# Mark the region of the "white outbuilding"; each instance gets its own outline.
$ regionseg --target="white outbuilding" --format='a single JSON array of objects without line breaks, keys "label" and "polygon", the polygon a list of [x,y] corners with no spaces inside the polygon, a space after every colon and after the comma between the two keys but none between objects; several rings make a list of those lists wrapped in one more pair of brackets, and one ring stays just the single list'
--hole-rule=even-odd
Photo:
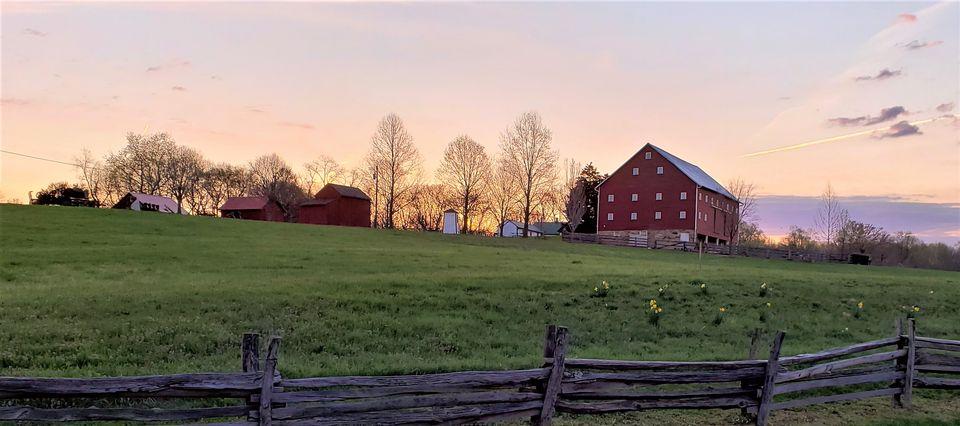
[{"label": "white outbuilding", "polygon": [[[523,235],[524,224],[513,220],[508,220],[503,223],[500,234],[501,237],[522,237]],[[538,237],[543,235],[542,230],[535,224],[531,223],[528,230],[528,236],[533,237]]]},{"label": "white outbuilding", "polygon": [[457,210],[449,209],[444,212],[443,217],[443,225],[442,230],[443,234],[460,234],[460,229],[458,225],[458,215]]}]

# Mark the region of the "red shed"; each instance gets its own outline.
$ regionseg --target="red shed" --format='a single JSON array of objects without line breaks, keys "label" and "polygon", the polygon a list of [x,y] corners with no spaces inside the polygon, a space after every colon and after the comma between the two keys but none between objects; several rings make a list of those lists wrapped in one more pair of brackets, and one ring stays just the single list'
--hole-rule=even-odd
[{"label": "red shed", "polygon": [[285,218],[282,208],[276,201],[269,200],[268,197],[229,197],[225,203],[220,208],[221,216],[240,219],[283,222]]},{"label": "red shed", "polygon": [[598,186],[598,234],[647,237],[648,245],[681,242],[706,241],[713,243],[726,244],[733,240],[734,221],[738,213],[739,203],[735,196],[700,168],[679,158],[652,144],[647,144]]},{"label": "red shed", "polygon": [[370,227],[371,199],[360,189],[349,186],[333,184],[328,184],[315,194],[314,199],[301,204],[299,212],[299,222],[311,224],[365,227]]}]

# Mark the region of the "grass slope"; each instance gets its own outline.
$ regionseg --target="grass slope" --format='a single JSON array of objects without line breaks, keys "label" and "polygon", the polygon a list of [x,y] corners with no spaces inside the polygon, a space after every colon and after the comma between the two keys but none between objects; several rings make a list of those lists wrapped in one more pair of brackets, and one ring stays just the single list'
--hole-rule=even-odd
[{"label": "grass slope", "polygon": [[[960,337],[960,274],[928,270],[812,264],[706,256],[700,270],[695,254],[567,244],[558,241],[505,239],[171,216],[124,211],[4,205],[0,209],[0,370],[17,375],[127,374],[237,369],[239,334],[252,330],[284,336],[282,368],[286,375],[368,374],[524,367],[538,364],[543,324],[558,323],[571,327],[573,356],[639,359],[735,359],[744,357],[748,332],[756,327],[787,330],[786,354],[804,352],[891,335],[894,318],[907,306],[920,305],[919,328],[925,336]],[[665,311],[659,329],[647,323],[648,300],[656,297]],[[607,298],[588,297],[603,279],[613,286]],[[730,309],[719,327],[711,323],[720,305]],[[773,304],[769,321],[758,321],[766,302]],[[667,283],[672,301],[657,296],[657,289]],[[860,320],[851,315],[860,300],[866,305]],[[706,281],[708,294],[700,294],[693,279]],[[767,297],[758,296],[761,281],[773,289]]]}]

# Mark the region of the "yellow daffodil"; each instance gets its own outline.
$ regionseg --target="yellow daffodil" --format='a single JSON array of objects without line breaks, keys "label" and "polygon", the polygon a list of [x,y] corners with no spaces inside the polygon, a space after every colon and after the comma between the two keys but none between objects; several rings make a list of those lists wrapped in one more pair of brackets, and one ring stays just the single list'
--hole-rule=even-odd
[{"label": "yellow daffodil", "polygon": [[706,284],[701,284],[700,287],[702,289],[706,287]]},{"label": "yellow daffodil", "polygon": [[767,285],[766,283],[762,283],[760,287],[760,288],[764,289],[768,286]]},{"label": "yellow daffodil", "polygon": [[594,290],[596,292],[599,290],[598,287],[595,287]]},{"label": "yellow daffodil", "polygon": [[770,302],[767,302],[766,305],[768,308],[772,306]]},{"label": "yellow daffodil", "polygon": [[920,312],[920,307],[916,306],[914,306],[913,309],[914,312]]},{"label": "yellow daffodil", "polygon": [[719,310],[721,313],[726,312],[726,308],[724,307],[720,307]]},{"label": "yellow daffodil", "polygon": [[858,306],[858,309],[863,309],[864,304],[862,303],[864,302],[860,301],[857,306]]},{"label": "yellow daffodil", "polygon": [[656,314],[657,312],[658,314],[662,312],[664,310],[661,308],[657,308],[656,310]]}]

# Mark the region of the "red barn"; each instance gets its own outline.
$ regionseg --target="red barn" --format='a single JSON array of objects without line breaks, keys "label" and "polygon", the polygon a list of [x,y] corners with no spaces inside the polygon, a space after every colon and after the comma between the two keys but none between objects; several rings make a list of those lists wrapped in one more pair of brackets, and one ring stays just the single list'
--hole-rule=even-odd
[{"label": "red barn", "polygon": [[649,247],[671,243],[701,241],[726,245],[733,240],[734,221],[738,213],[739,203],[735,196],[700,168],[679,158],[652,144],[647,144],[598,186],[597,234],[646,237]]},{"label": "red barn", "polygon": [[283,222],[285,219],[284,213],[278,202],[269,200],[268,197],[229,197],[220,209],[222,217],[252,220],[271,221]]},{"label": "red barn", "polygon": [[371,199],[360,189],[349,186],[333,184],[327,184],[321,190],[317,192],[313,199],[301,204],[299,212],[299,223],[327,225],[370,227]]}]

